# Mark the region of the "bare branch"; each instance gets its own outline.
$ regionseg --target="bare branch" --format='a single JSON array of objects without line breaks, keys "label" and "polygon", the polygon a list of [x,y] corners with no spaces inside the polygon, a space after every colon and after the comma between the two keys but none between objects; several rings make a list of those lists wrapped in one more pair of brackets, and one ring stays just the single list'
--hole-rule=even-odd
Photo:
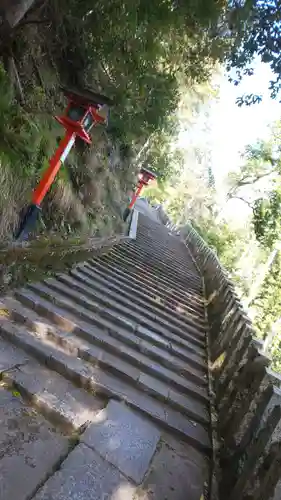
[{"label": "bare branch", "polygon": [[255,183],[259,181],[259,180],[272,174],[275,172],[275,168],[270,171],[259,175],[254,178],[247,180],[247,176],[246,176],[239,181],[238,180],[237,187],[241,187],[246,185],[250,185]]},{"label": "bare branch", "polygon": [[231,187],[227,195],[227,199],[233,198],[236,192],[241,188],[254,184],[260,180],[271,175],[275,173],[275,169],[273,169],[269,171],[259,175],[253,178],[249,178],[249,174],[244,175],[235,185]]},{"label": "bare branch", "polygon": [[229,197],[228,195],[228,200],[231,199],[238,199],[245,203],[246,204],[247,204],[250,209],[253,210],[253,208],[250,202],[242,197],[237,195],[230,195]]}]

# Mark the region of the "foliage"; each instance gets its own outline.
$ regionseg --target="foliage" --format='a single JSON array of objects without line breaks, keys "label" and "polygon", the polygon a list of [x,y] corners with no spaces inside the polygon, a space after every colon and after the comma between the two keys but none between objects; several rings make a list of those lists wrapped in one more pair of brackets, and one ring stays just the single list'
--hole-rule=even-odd
[{"label": "foliage", "polygon": [[[134,177],[134,172],[143,162],[156,171],[161,182],[173,177],[173,185],[169,187],[169,206],[171,213],[185,219],[191,212],[195,221],[199,220],[204,210],[206,221],[210,213],[214,216],[215,205],[213,200],[214,180],[210,169],[204,172],[204,189],[198,180],[198,174],[181,177],[183,162],[177,149],[172,147],[179,129],[179,118],[177,111],[186,93],[190,95],[196,86],[206,85],[218,63],[228,60],[229,64],[240,69],[254,56],[257,46],[250,50],[245,46],[246,26],[251,27],[257,16],[259,23],[254,25],[260,29],[264,6],[262,2],[247,1],[245,5],[223,0],[208,0],[181,2],[164,2],[140,0],[136,3],[126,0],[83,0],[79,2],[75,0],[48,0],[34,5],[31,17],[27,14],[11,38],[12,42],[11,50],[18,65],[20,77],[24,79],[25,106],[20,108],[12,95],[8,100],[9,108],[0,115],[3,119],[0,128],[3,137],[1,149],[6,162],[27,178],[37,178],[56,144],[57,131],[44,109],[54,113],[58,102],[58,79],[70,85],[88,85],[112,97],[114,103],[107,135],[107,153],[101,138],[97,145],[99,165],[91,163],[92,150],[86,152],[81,146],[78,154],[71,157],[67,169],[61,171],[60,178],[47,199],[45,208],[49,219],[55,211],[60,224],[64,221],[63,214],[67,210],[66,225],[71,220],[95,219],[97,209],[105,220],[109,219],[103,208],[107,205],[93,185],[97,177],[96,169],[102,169],[100,189],[105,198],[111,196],[109,185],[114,185],[111,167],[113,163],[119,167],[116,181],[118,202],[111,201],[120,212],[123,198],[118,192],[126,191]],[[196,97],[187,111],[191,114],[201,100]],[[53,88],[49,88],[50,74],[55,81]],[[135,162],[138,155],[147,143],[144,154]],[[199,190],[192,199],[191,190]],[[275,23],[275,10],[270,25]],[[234,28],[230,34],[229,27],[231,23]],[[89,163],[93,166],[89,169],[84,166]],[[124,158],[121,151],[128,151]],[[85,175],[80,172],[85,169]]]},{"label": "foliage", "polygon": [[255,201],[253,208],[253,222],[255,233],[257,238],[265,247],[270,248],[280,239],[281,235],[281,193],[280,188],[270,192],[266,198],[260,198]]},{"label": "foliage", "polygon": [[[259,141],[253,146],[246,146],[243,156],[243,163],[239,170],[237,170],[228,174],[228,186],[227,199],[236,198],[241,199],[251,205],[252,198],[257,193],[259,193],[259,189],[261,186],[264,193],[264,189],[265,181],[269,182],[275,179],[281,170],[281,157],[279,157],[279,151],[275,149],[276,140],[272,140],[268,142]],[[247,193],[245,197],[245,192]]]},{"label": "foliage", "polygon": [[[189,85],[193,85],[195,81],[206,81],[210,75],[215,62],[222,55],[218,48],[219,40],[213,34],[213,26],[216,26],[225,8],[223,1],[182,2],[178,3],[140,0],[137,5],[128,0],[113,0],[106,2],[99,0],[78,2],[74,1],[57,3],[53,0],[50,4],[48,14],[53,21],[52,25],[53,39],[49,46],[60,72],[65,79],[82,78],[89,83],[94,82],[114,98],[115,102],[110,129],[111,134],[125,142],[143,144],[150,134],[167,126],[167,119],[176,110],[179,96],[178,89],[178,80],[183,74],[189,81]],[[72,70],[70,75],[68,61],[72,61]],[[64,18],[64,23],[57,23],[58,18]]]},{"label": "foliage", "polygon": [[253,307],[256,312],[255,317],[255,325],[263,338],[265,338],[270,332],[272,325],[281,315],[281,291],[280,287],[281,271],[281,252],[277,251],[274,260],[257,296],[253,303]]},{"label": "foliage", "polygon": [[[237,86],[244,75],[252,75],[254,71],[252,64],[254,59],[259,56],[262,62],[269,64],[273,73],[274,77],[269,84],[272,99],[276,97],[281,87],[281,54],[280,50],[281,42],[281,29],[280,0],[231,0],[230,2],[228,23],[230,31],[230,36],[232,40],[231,47],[227,58],[228,62],[228,69],[236,68],[236,75],[232,80]],[[251,94],[239,98],[237,102],[240,105],[244,104],[248,105],[261,100],[261,96]]]},{"label": "foliage", "polygon": [[251,208],[253,227],[258,241],[266,248],[271,249],[280,238],[281,222],[281,148],[280,143],[281,129],[281,125],[278,121],[273,128],[271,136],[268,141],[259,141],[253,146],[248,146],[245,151],[244,156],[244,162],[239,171],[231,172],[228,177],[228,187],[227,200],[236,198],[243,201]]},{"label": "foliage", "polygon": [[20,177],[33,175],[42,169],[42,163],[49,155],[55,143],[54,127],[50,123],[50,117],[41,114],[40,122],[34,114],[23,110],[16,101],[7,75],[0,64],[0,157],[12,166]]}]

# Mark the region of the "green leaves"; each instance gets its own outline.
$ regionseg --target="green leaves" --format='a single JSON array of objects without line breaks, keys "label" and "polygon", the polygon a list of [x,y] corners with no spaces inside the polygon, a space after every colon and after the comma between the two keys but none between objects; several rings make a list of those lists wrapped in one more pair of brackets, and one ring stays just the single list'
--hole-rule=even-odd
[{"label": "green leaves", "polygon": [[281,237],[281,194],[280,188],[273,191],[265,198],[261,198],[255,201],[253,209],[253,223],[256,236],[259,242],[266,247],[272,248],[276,241],[278,241]]},{"label": "green leaves", "polygon": [[[228,69],[235,68],[237,72],[235,80],[238,84],[245,75],[253,73],[251,66],[253,60],[258,57],[265,63],[270,64],[271,69],[275,77],[268,83],[272,98],[276,98],[280,89],[281,61],[281,53],[280,49],[281,39],[281,29],[280,0],[258,0],[249,0],[242,2],[233,1],[229,1],[228,24],[230,31],[230,50],[226,57]],[[243,104],[249,105],[260,101],[262,97],[257,95],[249,94],[238,99],[237,103],[239,106]]]}]

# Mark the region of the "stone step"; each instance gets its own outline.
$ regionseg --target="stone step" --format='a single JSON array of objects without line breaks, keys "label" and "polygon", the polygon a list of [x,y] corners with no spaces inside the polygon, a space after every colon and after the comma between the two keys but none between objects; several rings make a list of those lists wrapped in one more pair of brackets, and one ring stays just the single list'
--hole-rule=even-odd
[{"label": "stone step", "polygon": [[181,284],[185,283],[188,278],[195,286],[202,287],[202,282],[200,274],[197,269],[189,269],[189,261],[186,256],[179,259],[176,251],[167,253],[164,248],[158,248],[146,242],[142,245],[137,242],[130,242],[115,248],[117,252],[123,253],[123,255],[128,257],[132,256],[141,263],[144,259],[148,265],[152,265],[156,271],[160,270],[164,272],[164,277],[168,277],[172,279],[177,278]]},{"label": "stone step", "polygon": [[173,317],[173,321],[182,324],[186,324],[187,321],[195,322],[200,326],[198,327],[206,328],[205,310],[203,308],[201,312],[195,311],[190,307],[180,311],[167,305],[165,307],[162,303],[162,299],[159,297],[158,302],[155,298],[155,293],[149,294],[147,290],[133,284],[127,278],[123,279],[115,277],[106,269],[102,270],[100,266],[91,267],[85,262],[84,264],[80,264],[71,270],[70,274],[75,274],[75,270],[81,272],[89,278],[93,278],[95,283],[99,284],[103,285],[109,289],[115,291],[120,295],[129,298],[134,297],[134,303],[139,304],[150,311],[154,311],[167,317]]},{"label": "stone step", "polygon": [[182,265],[186,266],[187,271],[192,274],[196,277],[198,277],[198,270],[193,266],[193,262],[190,256],[186,250],[186,246],[182,243],[179,245],[175,245],[175,240],[173,240],[172,248],[169,247],[169,240],[162,242],[157,241],[157,245],[155,245],[155,240],[148,239],[143,235],[141,235],[141,239],[137,239],[136,241],[127,240],[122,246],[124,248],[135,248],[142,252],[151,254],[151,250],[153,250],[153,254],[158,255],[159,259],[161,259],[163,255],[169,262],[174,262],[180,269]]},{"label": "stone step", "polygon": [[43,484],[69,453],[73,445],[74,440],[64,435],[29,405],[24,402],[20,395],[6,389],[2,381],[0,393],[0,494],[1,500],[29,500],[34,497],[38,487]]},{"label": "stone step", "polygon": [[[116,312],[138,322],[138,324],[147,326],[147,322],[145,316],[141,311],[138,313],[133,311],[138,311],[139,309],[134,307],[134,303],[125,303],[126,305],[121,304],[121,307],[115,299],[108,298],[110,292],[105,289],[103,294],[97,291],[84,280],[83,284],[80,283],[72,277],[73,276],[63,275],[58,275],[56,280],[52,279],[46,280],[45,283],[51,288],[53,288],[57,291],[76,300],[76,293],[78,292],[81,298],[81,303],[83,303],[82,299],[84,296],[90,299],[94,304],[103,305],[110,307],[112,311],[116,310]],[[192,352],[179,346],[174,345],[172,341],[168,340],[159,335],[154,333],[150,329],[151,337],[156,344],[158,339],[159,346],[169,344],[172,352],[188,362],[193,360],[194,365],[202,366],[202,356]],[[151,318],[157,321],[157,316],[150,314],[150,318]]]},{"label": "stone step", "polygon": [[[130,289],[130,292],[126,292],[121,286],[117,287],[111,284],[110,289],[105,280],[104,287],[96,277],[93,272],[91,281],[88,274],[88,282],[91,286],[96,288],[98,292],[113,298],[116,301],[127,306],[129,300],[131,310],[135,310],[143,315],[154,318],[156,317],[175,325],[180,328],[187,329],[191,326],[191,328],[195,328],[201,331],[205,332],[207,327],[205,318],[196,317],[196,319],[190,318],[190,315],[184,315],[178,316],[174,313],[168,312],[164,310],[158,310],[155,301],[152,306],[146,301],[142,301],[136,297],[132,289]],[[75,269],[70,274],[75,277]],[[84,280],[87,284],[87,280],[84,274]]]},{"label": "stone step", "polygon": [[136,385],[152,396],[164,402],[195,420],[204,424],[209,424],[209,415],[206,407],[197,401],[168,387],[167,383],[157,380],[153,376],[146,374],[122,359],[109,353],[100,347],[93,346],[90,343],[67,332],[63,333],[54,328],[46,328],[44,332],[41,328],[40,338],[44,340],[50,341],[63,348],[64,351],[80,358],[92,364],[97,367],[101,367],[103,370],[108,371],[125,380],[132,385]]},{"label": "stone step", "polygon": [[[106,280],[103,280],[100,285],[99,281],[94,273],[88,273],[87,269],[83,270],[80,267],[75,269],[70,272],[70,276],[74,278],[75,282],[79,282],[83,287],[85,283],[94,290],[96,289],[100,291],[112,289],[112,284],[107,283]],[[192,341],[192,336],[190,341],[183,339],[176,334],[170,333],[168,337],[161,336],[161,341],[163,344],[163,339],[169,341],[171,345],[175,345],[183,349],[188,350],[204,358],[206,355],[205,349],[196,345]],[[119,290],[119,297],[122,296],[123,291],[121,287]],[[62,280],[62,276],[57,274],[57,279]],[[139,306],[134,296],[134,305]],[[153,310],[152,306],[147,308],[151,311]],[[128,294],[128,299],[133,296]],[[67,275],[63,275],[63,281],[65,281],[64,278]],[[116,292],[118,291],[118,287],[115,287]],[[118,296],[117,292],[115,296]]]},{"label": "stone step", "polygon": [[[193,288],[191,283],[187,281],[184,286],[176,277],[172,278],[170,276],[166,276],[165,273],[151,267],[149,262],[144,263],[139,260],[128,257],[123,255],[117,251],[112,250],[106,254],[101,255],[99,258],[101,260],[108,263],[112,262],[118,265],[119,268],[123,268],[127,272],[133,272],[136,276],[144,278],[149,281],[149,279],[152,283],[156,281],[160,284],[162,288],[172,288],[176,291],[178,295],[189,290],[190,290],[190,293],[196,296],[196,292]],[[200,296],[200,289],[197,293],[198,297]]]},{"label": "stone step", "polygon": [[180,257],[175,250],[167,252],[163,246],[156,249],[155,251],[155,246],[153,246],[148,243],[141,245],[137,242],[127,242],[126,244],[118,246],[118,251],[128,252],[136,257],[139,255],[141,259],[145,259],[150,262],[164,268],[164,274],[168,271],[174,273],[180,279],[186,278],[191,280],[196,285],[202,288],[202,281],[199,273],[196,268],[190,269],[190,263],[186,253]]},{"label": "stone step", "polygon": [[186,292],[179,295],[177,290],[170,287],[158,285],[158,282],[144,279],[142,275],[137,276],[133,273],[127,270],[123,270],[111,261],[106,262],[97,258],[93,258],[84,263],[86,265],[94,269],[99,268],[109,273],[109,272],[119,279],[126,280],[126,282],[141,289],[146,289],[148,294],[162,298],[165,304],[169,304],[170,307],[174,306],[176,308],[180,307],[183,312],[186,308],[188,311],[191,304],[192,306],[192,311],[201,313],[204,312],[204,304],[202,299],[200,302],[196,300]]},{"label": "stone step", "polygon": [[[117,318],[113,315],[113,324],[109,327],[116,329],[116,334],[125,341],[128,340],[138,349],[142,349],[148,356],[175,371],[200,384],[205,383],[207,371],[206,366],[203,360],[200,369],[197,364],[196,367],[189,360],[189,365],[174,355],[144,340],[140,343],[135,336],[137,333],[135,324],[129,323],[125,318],[128,328],[131,324],[131,335],[124,335],[124,331],[120,329],[117,330],[114,321]],[[32,291],[37,293],[37,299],[39,306],[43,306],[48,310],[53,303],[60,308],[80,317],[91,325],[91,322],[97,323],[97,315],[91,314],[92,304],[87,298],[83,299],[84,306],[80,306],[77,296],[73,300],[66,298],[62,295],[50,290],[45,284],[32,285]],[[22,297],[23,293],[26,297],[26,290],[16,293],[17,298]],[[38,299],[39,296],[45,298],[44,304],[42,299]],[[36,301],[36,295],[34,295],[32,300]],[[106,311],[106,317],[109,316],[108,311]],[[30,294],[28,286],[27,292]]]},{"label": "stone step", "polygon": [[[115,361],[112,365],[114,367],[124,360],[141,370],[164,382],[184,394],[188,394],[207,405],[209,400],[207,389],[199,386],[187,380],[173,371],[159,364],[153,363],[143,354],[134,350],[101,330],[89,328],[87,324],[80,323],[80,326],[76,325],[75,320],[73,316],[73,322],[68,325],[67,331],[64,330],[64,336],[68,337],[73,331],[78,339],[85,340],[91,345],[95,345],[116,356]],[[13,320],[25,324],[27,328],[39,335],[52,335],[57,332],[57,325],[53,316],[54,323],[41,317],[33,310],[26,308],[19,302],[11,298],[5,297],[5,306],[9,312],[9,317]],[[60,338],[65,342],[62,332]],[[58,324],[60,325],[60,316],[58,316]],[[109,365],[108,369],[112,368]],[[58,343],[56,336],[56,342]]]},{"label": "stone step", "polygon": [[152,268],[155,274],[160,274],[161,278],[163,278],[174,281],[182,286],[190,285],[201,292],[202,292],[202,280],[198,275],[196,276],[187,270],[186,261],[178,264],[175,259],[167,259],[165,255],[161,254],[157,255],[148,248],[144,250],[142,250],[135,245],[127,246],[120,245],[120,247],[111,250],[111,255],[121,256],[129,262],[133,261],[139,264],[145,264],[147,268]]},{"label": "stone step", "polygon": [[191,420],[166,404],[155,400],[143,391],[131,386],[124,380],[118,379],[110,374],[106,373],[99,367],[94,367],[89,363],[68,354],[46,341],[33,335],[25,328],[17,325],[6,319],[0,318],[0,332],[2,337],[19,346],[49,368],[56,371],[69,380],[95,394],[107,397],[114,397],[120,400],[125,400],[127,404],[140,411],[145,413],[161,425],[169,428],[172,432],[176,432],[197,448],[210,452],[211,446],[208,433],[202,425]]},{"label": "stone step", "polygon": [[175,292],[179,295],[188,292],[194,297],[200,297],[202,292],[201,290],[193,287],[191,283],[187,281],[185,284],[179,282],[176,277],[172,278],[169,276],[166,277],[163,272],[155,272],[155,269],[151,269],[148,262],[146,264],[132,259],[126,258],[119,253],[112,250],[109,254],[103,254],[100,258],[101,261],[108,262],[113,262],[118,265],[118,267],[126,271],[133,271],[136,276],[143,279],[155,284],[156,282],[162,287],[166,286],[167,287],[173,288]]},{"label": "stone step", "polygon": [[[95,418],[98,412],[106,406],[107,400],[96,397],[83,390],[75,386],[68,380],[54,371],[42,366],[29,356],[26,364],[17,367],[4,372],[2,376],[2,384],[11,389],[16,389],[22,396],[26,400],[31,403],[33,407],[40,411],[44,416],[55,425],[59,425],[66,432],[78,431]],[[4,341],[0,340],[0,344]]]},{"label": "stone step", "polygon": [[[132,331],[135,331],[139,325],[133,318],[129,319],[123,313],[122,315],[117,312],[113,311],[109,308],[98,304],[84,296],[81,298],[80,294],[78,298],[74,290],[68,290],[68,294],[75,293],[74,301],[78,300],[79,304],[81,303],[82,307],[89,307],[89,311],[96,312],[95,320],[103,323],[105,319],[112,322],[112,329],[117,324]],[[142,321],[142,325],[148,326],[151,331],[157,333],[165,338],[169,338],[170,331],[169,329],[157,323],[152,322]],[[27,287],[43,297],[48,299],[51,290],[48,287],[47,282],[44,283],[36,284],[31,284]],[[182,337],[187,340],[193,340],[194,344],[199,345],[200,347],[204,345],[199,334],[199,339],[194,335],[186,334],[183,330],[172,332]],[[52,297],[58,299],[62,298],[53,292]],[[83,305],[81,302],[82,299]]]},{"label": "stone step", "polygon": [[147,281],[143,282],[139,280],[131,273],[126,273],[112,264],[106,264],[97,259],[91,259],[84,262],[83,266],[87,267],[94,272],[98,272],[108,277],[108,279],[113,279],[123,283],[141,294],[145,292],[149,299],[154,300],[157,296],[157,299],[164,309],[173,311],[178,314],[182,314],[184,313],[203,317],[205,311],[203,303],[199,306],[193,303],[190,299],[185,299],[184,296],[176,298],[170,290],[166,290],[155,285],[155,283],[153,288]]}]

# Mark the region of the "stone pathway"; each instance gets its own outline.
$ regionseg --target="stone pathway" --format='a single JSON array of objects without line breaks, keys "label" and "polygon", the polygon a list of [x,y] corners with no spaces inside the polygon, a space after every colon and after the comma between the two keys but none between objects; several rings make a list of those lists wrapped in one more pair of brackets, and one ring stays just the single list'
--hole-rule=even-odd
[{"label": "stone pathway", "polygon": [[72,269],[70,273],[27,286],[2,299],[0,322],[0,370],[1,376],[0,399],[0,500],[67,500],[71,499],[88,500],[118,499],[151,500],[203,500],[208,486],[211,450],[205,317],[202,282],[184,245],[163,226],[140,214],[136,240],[128,240],[101,253]]}]

